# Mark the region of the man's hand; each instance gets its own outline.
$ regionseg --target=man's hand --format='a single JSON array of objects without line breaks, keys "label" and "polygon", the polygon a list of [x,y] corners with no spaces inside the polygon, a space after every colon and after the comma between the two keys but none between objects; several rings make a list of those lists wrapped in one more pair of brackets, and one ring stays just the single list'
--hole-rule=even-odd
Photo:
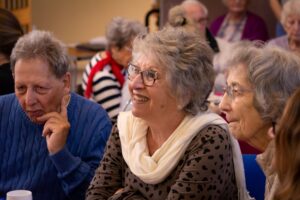
[{"label": "man's hand", "polygon": [[50,154],[54,154],[64,148],[69,133],[70,125],[67,115],[67,107],[69,100],[70,96],[69,95],[65,95],[62,99],[61,105],[61,109],[60,113],[56,112],[52,112],[44,114],[44,115],[37,118],[40,122],[44,123],[43,136],[46,137],[47,147]]}]

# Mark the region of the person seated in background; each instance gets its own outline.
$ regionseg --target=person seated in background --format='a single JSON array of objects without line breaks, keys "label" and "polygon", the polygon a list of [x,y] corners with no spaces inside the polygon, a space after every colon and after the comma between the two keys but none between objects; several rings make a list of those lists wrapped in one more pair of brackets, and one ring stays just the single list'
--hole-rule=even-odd
[{"label": "person seated in background", "polygon": [[274,14],[277,20],[276,27],[276,37],[279,37],[285,35],[286,33],[281,23],[281,18],[283,5],[290,0],[269,0],[269,3],[270,7]]},{"label": "person seated in background", "polygon": [[183,28],[167,27],[160,31],[138,36],[133,43],[133,58],[128,68],[129,88],[132,100],[132,111],[120,112],[117,123],[112,132],[106,148],[105,154],[87,192],[86,200],[99,199],[223,199],[243,199],[247,195],[243,176],[241,154],[236,140],[229,135],[227,124],[219,115],[207,111],[207,104],[206,99],[213,86],[214,74],[212,63],[212,51],[199,35]]},{"label": "person seated in background", "polygon": [[281,119],[277,127],[273,131],[275,135],[275,167],[279,177],[280,184],[275,194],[274,200],[299,200],[300,198],[300,159],[299,155],[300,149],[300,87],[299,87],[290,98],[287,103]]},{"label": "person seated in background", "polygon": [[223,98],[220,104],[220,108],[226,115],[229,125],[230,131],[236,138],[244,141],[264,153],[257,155],[257,160],[266,176],[265,199],[272,200],[274,196],[274,192],[278,185],[278,179],[272,165],[274,156],[274,143],[267,130],[274,125],[280,118],[288,97],[300,86],[300,58],[291,53],[276,47],[264,46],[258,47],[253,43],[244,41],[234,45],[231,51],[232,55],[227,61],[228,69],[227,84]]},{"label": "person seated in background", "polygon": [[223,0],[224,5],[227,7],[228,11],[226,14],[222,15],[213,21],[210,27],[210,31],[212,32],[215,37],[221,38],[229,42],[234,42],[242,40],[258,40],[267,41],[269,38],[267,28],[265,23],[262,18],[247,10],[248,5],[250,2],[250,0]]},{"label": "person seated in background", "polygon": [[0,95],[8,94],[14,92],[14,82],[11,70],[9,61],[11,53],[12,50],[19,37],[23,36],[23,31],[21,26],[16,17],[9,11],[2,8],[0,8]]},{"label": "person seated in background", "polygon": [[300,1],[298,0],[289,0],[288,2],[284,4],[283,9],[281,15],[281,22],[283,25],[286,32],[286,35],[273,39],[269,41],[269,44],[272,45],[278,46],[289,51],[294,52],[300,56]]},{"label": "person seated in background", "polygon": [[11,65],[15,83],[15,93],[1,96],[0,105],[0,197],[4,197],[9,190],[22,189],[32,190],[33,199],[54,200],[75,199],[83,199],[87,188],[102,157],[106,143],[111,130],[111,122],[106,112],[101,106],[78,95],[70,92],[70,74],[68,70],[70,63],[65,46],[51,34],[44,31],[33,31],[18,40],[12,52],[11,59]]},{"label": "person seated in background", "polygon": [[191,19],[198,30],[202,37],[206,39],[209,45],[213,50],[216,53],[220,52],[219,51],[219,47],[217,42],[214,37],[210,32],[207,27],[208,17],[208,10],[206,6],[204,4],[197,0],[185,0],[179,5],[181,5],[184,11],[186,17]]},{"label": "person seated in background", "polygon": [[123,18],[115,16],[109,24],[106,30],[106,35],[108,46],[106,51],[97,53],[91,60],[85,69],[82,79],[82,87],[84,92],[84,96],[98,103],[105,109],[112,120],[115,120],[121,108],[120,105],[121,103],[122,89],[124,85],[126,75],[125,74],[126,68],[131,58],[131,45],[132,41],[138,34],[146,31],[146,28],[141,23]]}]

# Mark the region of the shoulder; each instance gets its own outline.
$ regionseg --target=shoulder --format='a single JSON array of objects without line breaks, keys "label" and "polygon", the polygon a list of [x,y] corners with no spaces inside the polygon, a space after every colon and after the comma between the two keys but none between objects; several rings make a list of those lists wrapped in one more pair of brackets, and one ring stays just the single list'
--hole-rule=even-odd
[{"label": "shoulder", "polygon": [[5,106],[6,106],[17,103],[17,99],[15,94],[13,92],[12,94],[2,95],[0,95],[0,105],[1,107],[3,103]]},{"label": "shoulder", "polygon": [[103,52],[99,52],[93,56],[89,63],[92,68],[95,64],[96,66],[96,63],[103,59],[102,55],[101,57],[102,53]]},{"label": "shoulder", "polygon": [[217,24],[222,23],[226,16],[226,14],[224,14],[219,16],[213,20],[212,24]]},{"label": "shoulder", "polygon": [[[80,114],[80,116],[85,116],[91,118],[96,117],[94,116],[101,117],[107,117],[107,113],[106,112],[102,107],[101,105],[97,104],[97,103],[87,99],[75,93],[71,93],[71,100],[69,105],[70,105],[71,112],[73,112],[73,114]],[[74,113],[75,112],[77,113]]]},{"label": "shoulder", "polygon": [[194,138],[191,142],[189,149],[191,149],[195,150],[200,149],[205,151],[208,149],[219,149],[221,144],[225,149],[229,148],[230,144],[229,132],[221,127],[217,125],[209,125],[207,126],[201,130],[199,132]]},{"label": "shoulder", "polygon": [[258,22],[265,23],[262,17],[259,16],[249,11],[247,11],[247,14],[248,20]]},{"label": "shoulder", "polygon": [[218,17],[214,20],[213,21],[211,24],[209,29],[212,33],[212,34],[216,36],[218,31],[219,31],[219,29],[221,26],[224,20],[226,15],[225,14]]}]

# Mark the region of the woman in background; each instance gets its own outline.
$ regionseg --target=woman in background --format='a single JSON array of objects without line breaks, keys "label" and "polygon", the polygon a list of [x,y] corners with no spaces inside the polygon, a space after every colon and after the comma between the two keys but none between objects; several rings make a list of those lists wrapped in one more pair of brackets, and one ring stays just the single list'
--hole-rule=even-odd
[{"label": "woman in background", "polygon": [[221,38],[229,42],[234,42],[242,40],[260,40],[265,41],[269,39],[267,28],[265,23],[262,18],[247,10],[248,5],[250,2],[250,0],[223,0],[223,2],[229,11],[215,20],[211,23],[210,30],[216,37]]},{"label": "woman in background", "polygon": [[18,39],[23,35],[23,31],[22,28],[17,19],[11,12],[2,8],[0,8],[0,61],[0,95],[2,95],[15,92],[14,91],[14,82],[12,74],[10,67],[10,56],[13,48]]},{"label": "woman in background", "polygon": [[82,80],[82,86],[85,97],[89,98],[98,103],[107,111],[111,119],[115,120],[119,112],[121,102],[122,90],[123,86],[125,83],[125,72],[131,57],[132,41],[138,34],[146,31],[146,28],[141,23],[120,17],[114,17],[106,29],[106,37],[108,44],[107,51],[97,53],[86,67]]},{"label": "woman in background", "polygon": [[300,86],[296,91],[290,98],[287,103],[284,113],[277,129],[275,133],[275,158],[276,168],[279,178],[280,182],[280,186],[277,191],[274,200],[300,200],[300,154],[299,156],[300,148]]}]

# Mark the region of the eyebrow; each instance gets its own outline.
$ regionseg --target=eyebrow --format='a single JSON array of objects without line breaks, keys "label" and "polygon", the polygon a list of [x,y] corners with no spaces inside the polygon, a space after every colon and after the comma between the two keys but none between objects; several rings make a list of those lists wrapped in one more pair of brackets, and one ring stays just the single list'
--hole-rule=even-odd
[{"label": "eyebrow", "polygon": [[149,70],[156,71],[154,72],[159,72],[159,70],[162,70],[160,69],[156,66],[151,65],[147,66],[146,64],[147,69],[141,70],[141,67],[138,65],[131,63],[132,65],[142,71]]}]

